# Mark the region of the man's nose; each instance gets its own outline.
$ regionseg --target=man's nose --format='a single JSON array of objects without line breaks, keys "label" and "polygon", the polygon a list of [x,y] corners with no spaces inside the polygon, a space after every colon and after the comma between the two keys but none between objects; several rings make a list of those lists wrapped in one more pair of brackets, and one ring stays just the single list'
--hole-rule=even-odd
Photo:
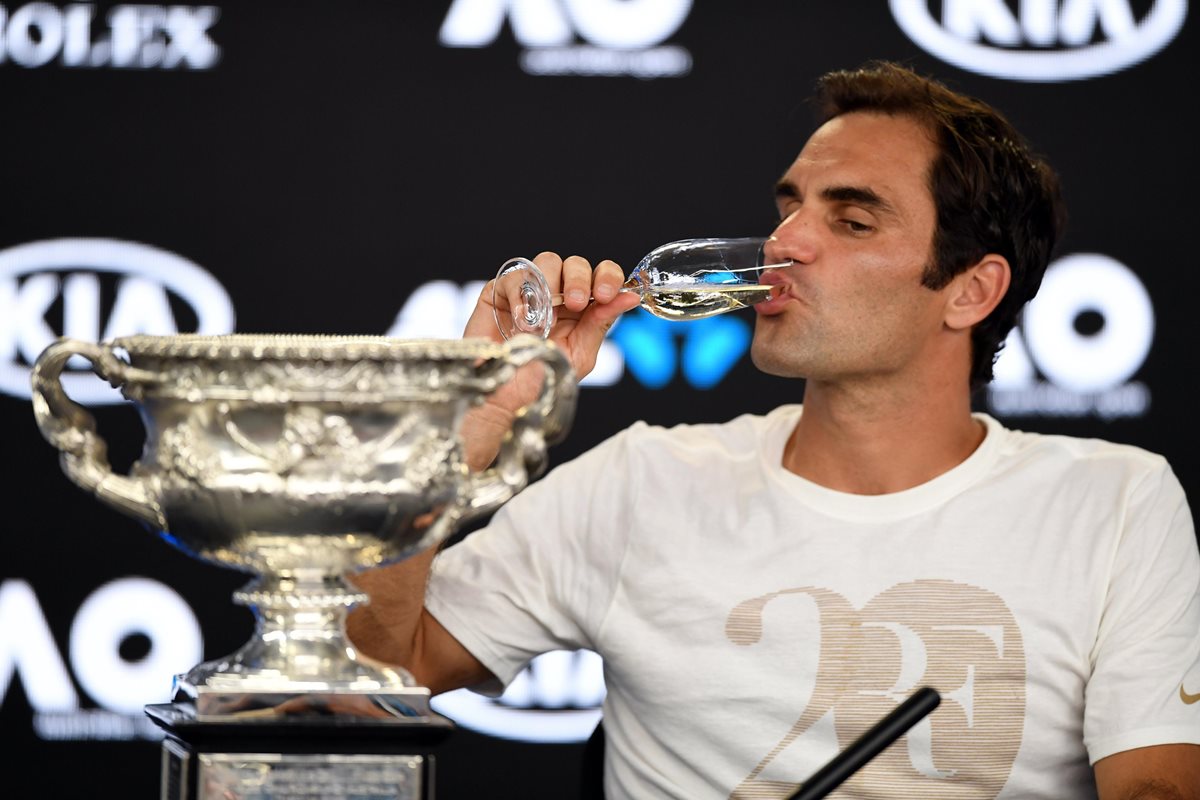
[{"label": "man's nose", "polygon": [[797,209],[779,223],[763,247],[764,259],[766,263],[776,263],[789,261],[807,264],[815,258],[818,244],[812,222],[805,217],[802,209]]}]

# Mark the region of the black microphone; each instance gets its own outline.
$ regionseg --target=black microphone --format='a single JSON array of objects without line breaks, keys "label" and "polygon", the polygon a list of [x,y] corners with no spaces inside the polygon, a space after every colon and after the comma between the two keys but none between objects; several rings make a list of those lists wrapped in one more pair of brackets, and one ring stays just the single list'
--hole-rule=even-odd
[{"label": "black microphone", "polygon": [[925,687],[920,689],[872,727],[808,779],[796,792],[789,796],[786,800],[816,800],[823,798],[937,707],[941,699],[939,693],[931,688]]}]

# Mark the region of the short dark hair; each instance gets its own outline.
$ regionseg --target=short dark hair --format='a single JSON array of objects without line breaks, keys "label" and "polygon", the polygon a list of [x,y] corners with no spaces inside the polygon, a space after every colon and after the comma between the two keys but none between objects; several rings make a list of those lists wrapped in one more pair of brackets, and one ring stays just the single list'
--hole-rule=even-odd
[{"label": "short dark hair", "polygon": [[859,69],[831,72],[819,79],[817,98],[820,123],[854,110],[912,117],[930,131],[938,150],[927,176],[937,215],[932,258],[922,277],[922,284],[936,291],[989,252],[1005,256],[1012,270],[1010,288],[995,309],[972,329],[971,389],[982,387],[992,379],[994,362],[1023,305],[1035,296],[1066,219],[1058,176],[1044,159],[1032,153],[1024,138],[1000,112],[978,99],[956,92],[939,82],[894,63],[874,61]]}]

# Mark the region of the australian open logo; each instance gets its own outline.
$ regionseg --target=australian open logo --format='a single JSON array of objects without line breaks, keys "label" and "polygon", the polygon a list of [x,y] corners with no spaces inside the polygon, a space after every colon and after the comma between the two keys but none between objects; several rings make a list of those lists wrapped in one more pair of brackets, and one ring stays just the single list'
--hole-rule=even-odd
[{"label": "australian open logo", "polygon": [[942,0],[939,15],[933,14],[929,0],[889,0],[892,13],[903,33],[932,55],[965,70],[997,78],[1037,82],[1079,80],[1112,73],[1145,61],[1168,45],[1179,33],[1187,14],[1187,0],[1156,0],[1148,5],[1122,0],[1024,0],[1016,5],[999,0]]},{"label": "australian open logo", "polygon": [[40,739],[57,741],[161,739],[164,733],[144,713],[145,704],[168,702],[171,693],[169,676],[185,671],[203,657],[203,636],[197,616],[184,599],[171,588],[147,577],[127,576],[107,582],[90,593],[76,612],[66,637],[55,636],[33,585],[20,577],[0,580],[0,709],[11,695],[22,695],[32,713],[32,729]]},{"label": "australian open logo", "polygon": [[452,48],[484,48],[495,44],[506,22],[522,51],[518,60],[523,71],[531,75],[626,76],[647,79],[684,76],[691,70],[692,58],[686,48],[666,42],[687,20],[693,0],[453,0],[439,33],[440,45]]},{"label": "australian open logo", "polygon": [[[134,334],[172,335],[184,330],[211,335],[233,332],[234,308],[223,286],[203,268],[179,255],[140,243],[100,238],[64,238],[20,244],[0,251],[0,392],[23,398],[30,398],[30,369],[40,353],[60,335],[94,342]],[[63,374],[63,386],[72,398],[85,405],[121,402],[121,396],[82,364],[77,374]]]},{"label": "australian open logo", "polygon": [[1155,314],[1148,291],[1134,272],[1117,260],[1100,253],[1078,253],[1056,260],[1048,269],[1038,293],[1025,308],[1019,326],[1010,333],[995,367],[993,381],[987,389],[988,410],[1001,417],[1095,417],[1107,420],[1143,416],[1150,410],[1150,389],[1137,377],[1151,350],[1155,331]]}]

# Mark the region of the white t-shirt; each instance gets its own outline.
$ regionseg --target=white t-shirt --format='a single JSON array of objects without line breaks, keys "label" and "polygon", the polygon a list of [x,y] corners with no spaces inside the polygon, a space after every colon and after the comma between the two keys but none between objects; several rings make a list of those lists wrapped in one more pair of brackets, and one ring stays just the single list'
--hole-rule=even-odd
[{"label": "white t-shirt", "polygon": [[781,798],[919,687],[932,685],[943,698],[934,712],[842,785],[843,796],[950,798],[1094,798],[1091,762],[1122,750],[1200,738],[1200,556],[1184,492],[1164,459],[1132,446],[1007,430],[985,414],[986,440],[964,463],[921,486],[885,496],[859,496],[825,489],[781,468],[782,451],[802,409],[787,405],[765,416],[745,416],[723,425],[654,428],[639,423],[550,474],[508,503],[488,526],[437,557],[426,604],[439,621],[505,684],[537,654],[556,649],[592,648],[605,658],[606,793],[613,798]]}]

